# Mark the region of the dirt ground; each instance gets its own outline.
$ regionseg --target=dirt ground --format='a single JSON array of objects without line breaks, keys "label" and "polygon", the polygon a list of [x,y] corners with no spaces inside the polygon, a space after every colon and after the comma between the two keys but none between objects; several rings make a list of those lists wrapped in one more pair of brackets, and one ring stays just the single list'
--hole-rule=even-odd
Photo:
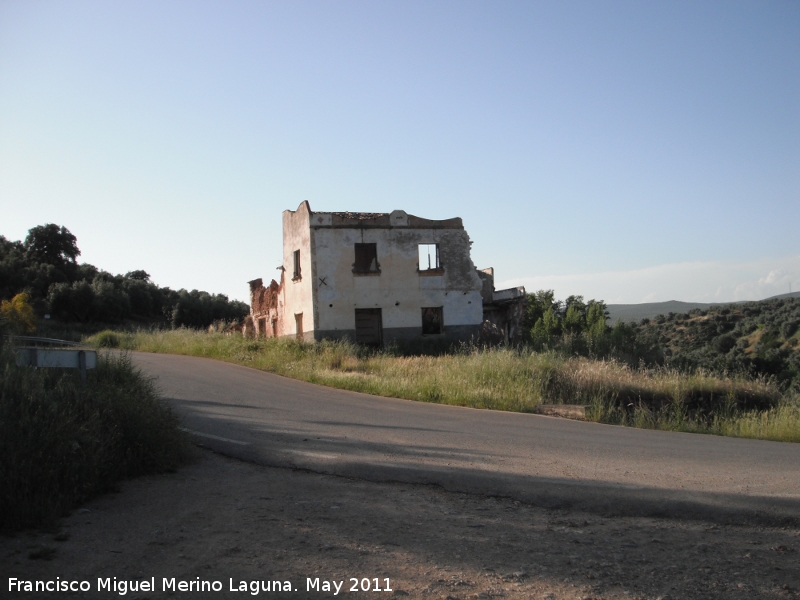
[{"label": "dirt ground", "polygon": [[[212,598],[283,597],[320,599],[347,596],[383,598],[398,597],[433,599],[505,598],[569,599],[622,598],[800,598],[800,531],[754,526],[731,527],[654,518],[613,518],[527,506],[508,499],[445,492],[435,487],[365,482],[305,472],[262,467],[202,451],[197,461],[176,473],[125,482],[118,493],[99,498],[65,518],[56,531],[23,533],[0,539],[0,569],[4,576],[0,597],[21,598],[79,597],[84,598]],[[87,582],[88,592],[22,592],[11,579],[27,581]],[[179,581],[219,585],[220,591],[178,591]],[[120,582],[153,582],[155,590],[121,591]],[[353,577],[359,587],[392,591],[350,592]],[[176,591],[163,591],[163,578],[175,579]],[[111,591],[98,591],[98,579],[108,578]],[[272,590],[253,593],[251,586],[260,583]],[[308,589],[308,580],[319,580],[319,591]],[[293,591],[276,592],[274,582]]]}]

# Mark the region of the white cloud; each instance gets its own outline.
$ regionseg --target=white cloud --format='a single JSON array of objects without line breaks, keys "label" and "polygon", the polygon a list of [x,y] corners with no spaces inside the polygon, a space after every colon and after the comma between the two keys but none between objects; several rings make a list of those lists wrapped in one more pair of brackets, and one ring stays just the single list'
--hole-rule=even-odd
[{"label": "white cloud", "polygon": [[524,277],[498,282],[497,288],[524,285],[528,291],[543,289],[554,289],[557,297],[563,298],[571,294],[579,294],[587,298],[603,299],[608,303],[633,303],[675,300],[703,302],[722,302],[761,299],[791,291],[800,291],[800,256],[768,258],[739,263],[720,261],[701,261],[665,264],[629,271],[611,271],[607,272]]}]

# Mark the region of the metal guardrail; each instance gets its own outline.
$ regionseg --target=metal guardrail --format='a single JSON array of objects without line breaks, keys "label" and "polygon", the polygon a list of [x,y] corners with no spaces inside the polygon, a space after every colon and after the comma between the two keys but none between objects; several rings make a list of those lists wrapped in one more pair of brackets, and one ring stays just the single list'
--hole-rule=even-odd
[{"label": "metal guardrail", "polygon": [[[85,382],[88,369],[94,369],[97,365],[97,351],[83,347],[78,343],[65,340],[25,336],[9,336],[9,341],[15,346],[16,362],[17,366],[30,366],[38,368],[76,368],[80,370],[80,379]],[[36,344],[44,344],[50,347],[42,347]]]},{"label": "metal guardrail", "polygon": [[26,336],[6,336],[7,338],[12,344],[17,345],[17,341],[26,342],[26,345],[48,344],[58,346],[82,346],[82,343],[50,338]]}]

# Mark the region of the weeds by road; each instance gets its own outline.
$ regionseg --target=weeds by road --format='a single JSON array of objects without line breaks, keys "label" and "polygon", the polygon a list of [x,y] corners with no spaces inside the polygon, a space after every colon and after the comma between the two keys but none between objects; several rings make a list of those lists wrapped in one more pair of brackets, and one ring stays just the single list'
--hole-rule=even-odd
[{"label": "weeds by road", "polygon": [[688,374],[666,369],[634,369],[613,361],[603,361],[516,349],[463,347],[447,354],[406,356],[391,347],[377,352],[345,342],[300,343],[289,339],[255,339],[182,329],[178,330],[128,333],[102,332],[88,339],[96,346],[207,357],[228,361],[323,385],[384,396],[488,409],[531,412],[541,403],[588,404],[588,419],[600,422],[650,428],[709,433],[783,441],[800,441],[800,404],[797,398],[786,396],[767,380],[740,376],[720,377],[700,372]]},{"label": "weeds by road", "polygon": [[187,457],[191,447],[177,427],[178,419],[158,396],[153,382],[132,365],[127,355],[100,355],[96,369],[90,371],[86,382],[82,384],[74,370],[17,368],[10,350],[6,349],[0,353],[0,520],[0,530],[11,530],[51,524],[79,502],[113,489],[122,478],[174,469]]}]

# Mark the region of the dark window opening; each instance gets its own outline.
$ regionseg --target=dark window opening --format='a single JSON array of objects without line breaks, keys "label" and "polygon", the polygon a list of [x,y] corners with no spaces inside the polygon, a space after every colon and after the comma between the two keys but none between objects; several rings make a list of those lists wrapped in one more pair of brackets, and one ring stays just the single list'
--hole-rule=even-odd
[{"label": "dark window opening", "polygon": [[265,318],[261,318],[259,319],[258,320],[258,337],[266,337],[266,323],[267,319]]},{"label": "dark window opening", "polygon": [[443,333],[443,307],[422,307],[422,334],[439,334]]},{"label": "dark window opening", "polygon": [[441,268],[440,263],[438,244],[419,244],[419,271],[433,270],[437,270]]},{"label": "dark window opening", "polygon": [[382,343],[382,314],[381,309],[355,309],[356,342],[362,344],[374,346],[380,346]]},{"label": "dark window opening", "polygon": [[296,339],[300,341],[304,340],[303,333],[303,313],[295,314],[296,328]]},{"label": "dark window opening", "polygon": [[300,254],[300,250],[296,250],[293,254],[294,267],[293,274],[293,279],[300,279],[301,277]]},{"label": "dark window opening", "polygon": [[380,273],[380,268],[377,259],[377,247],[376,243],[355,243],[355,261],[353,271],[355,273]]}]

